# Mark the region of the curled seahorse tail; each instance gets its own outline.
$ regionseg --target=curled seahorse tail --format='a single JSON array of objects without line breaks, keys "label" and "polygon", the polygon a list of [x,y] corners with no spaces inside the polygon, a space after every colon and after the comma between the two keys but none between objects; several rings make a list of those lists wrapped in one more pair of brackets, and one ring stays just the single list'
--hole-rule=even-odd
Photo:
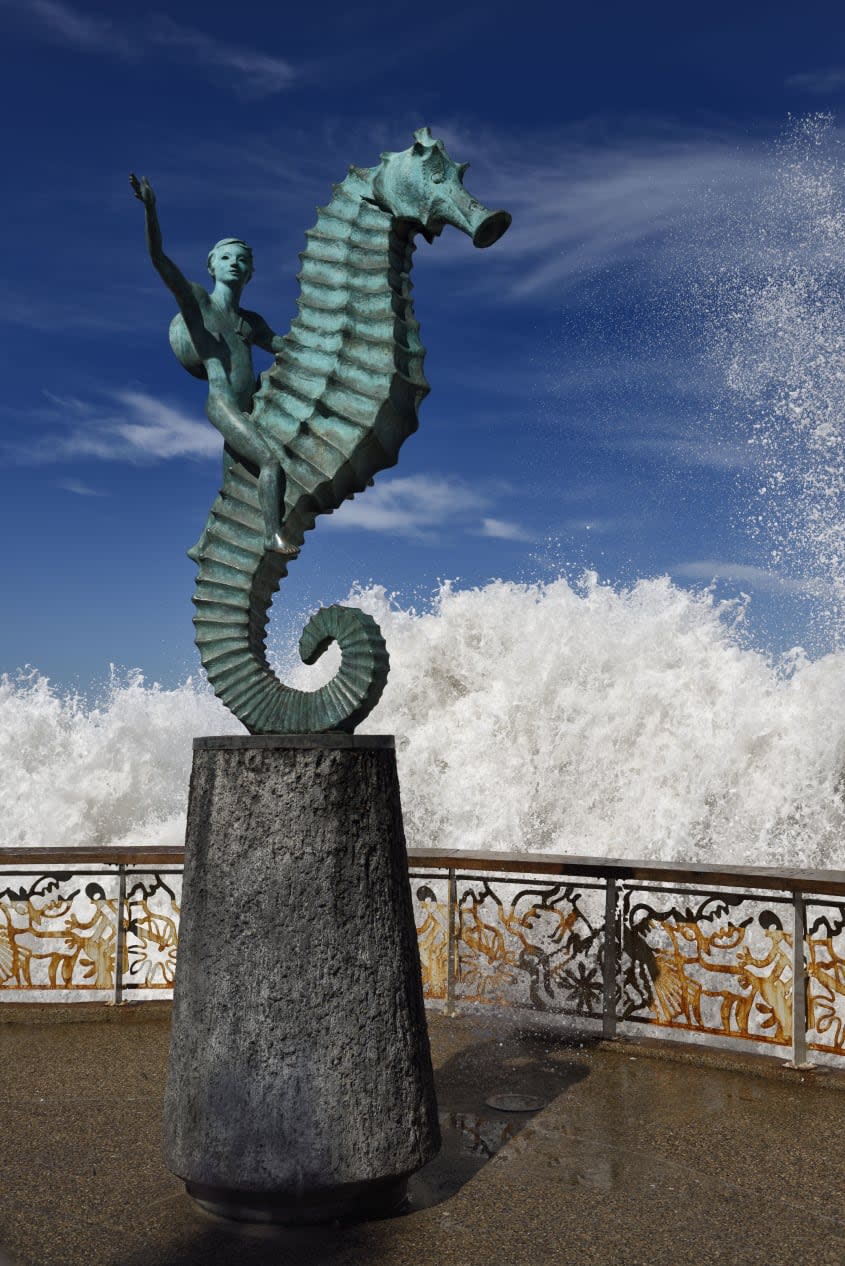
[{"label": "curled seahorse tail", "polygon": [[341,651],[341,665],[334,677],[323,687],[305,698],[314,700],[311,719],[306,729],[317,729],[316,720],[325,715],[338,717],[325,728],[352,732],[377,704],[385,687],[389,670],[389,660],[386,645],[377,622],[361,609],[335,605],[319,610],[311,617],[300,639],[299,647],[300,656],[306,664],[314,664],[334,640]]},{"label": "curled seahorse tail", "polygon": [[264,522],[255,474],[237,461],[226,472],[223,487],[213,506],[202,538],[188,554],[199,564],[194,598],[196,642],[214,694],[243,721],[250,733],[300,733],[329,730],[352,731],[374,707],[383,692],[389,669],[387,650],[375,620],[360,610],[338,606],[321,609],[310,619],[299,644],[304,662],[314,663],[333,640],[339,644],[342,664],[332,680],[313,692],[293,690],[278,679],[266,660],[266,630],[271,601],[291,559],[264,549]]}]

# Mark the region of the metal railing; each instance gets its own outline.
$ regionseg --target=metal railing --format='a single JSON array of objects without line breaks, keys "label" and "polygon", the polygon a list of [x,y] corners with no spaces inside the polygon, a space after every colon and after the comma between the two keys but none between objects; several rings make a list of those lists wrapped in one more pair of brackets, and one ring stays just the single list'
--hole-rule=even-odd
[{"label": "metal railing", "polygon": [[[802,1066],[811,1050],[830,1057],[845,1056],[845,872],[675,864],[617,859],[524,854],[411,851],[409,861],[426,1002],[448,1008],[524,1007],[552,1018],[570,1016],[612,1038],[622,1026],[649,1026],[653,1034],[697,1041],[758,1044]],[[176,848],[5,850],[0,858],[0,1002],[92,1000],[122,1002],[169,996],[175,975],[183,850]]]},{"label": "metal railing", "polygon": [[183,847],[130,849],[40,848],[3,850],[0,854],[0,1002],[89,1001],[119,1002],[168,996],[173,988],[178,941],[179,902],[184,854]]},{"label": "metal railing", "polygon": [[[809,1050],[832,1056],[845,1055],[845,872],[700,865],[533,854],[415,852],[411,856],[411,880],[415,890],[424,980],[429,999],[439,998],[449,1011],[465,1006],[506,1005],[593,1022],[608,1039],[621,1027],[650,1025],[655,1036],[730,1044],[760,1043],[760,1049],[787,1048],[795,1065],[806,1064]],[[433,926],[438,919],[445,929],[438,945]]]}]

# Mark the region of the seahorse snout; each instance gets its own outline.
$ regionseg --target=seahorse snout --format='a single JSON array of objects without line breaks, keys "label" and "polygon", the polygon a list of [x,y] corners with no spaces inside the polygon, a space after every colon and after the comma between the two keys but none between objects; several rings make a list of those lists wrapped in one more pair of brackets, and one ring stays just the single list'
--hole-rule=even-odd
[{"label": "seahorse snout", "polygon": [[512,216],[506,211],[500,210],[491,213],[479,223],[472,235],[473,246],[484,248],[493,244],[501,238],[512,222]]},{"label": "seahorse snout", "polygon": [[511,214],[503,210],[492,211],[476,200],[460,184],[456,189],[453,184],[449,189],[450,199],[443,209],[443,219],[470,236],[475,247],[486,248],[500,239],[512,222]]}]

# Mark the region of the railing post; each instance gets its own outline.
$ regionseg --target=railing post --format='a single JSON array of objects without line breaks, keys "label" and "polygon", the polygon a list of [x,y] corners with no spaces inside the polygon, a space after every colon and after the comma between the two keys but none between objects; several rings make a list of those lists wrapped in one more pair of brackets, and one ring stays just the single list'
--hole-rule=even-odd
[{"label": "railing post", "polygon": [[805,930],[806,923],[804,896],[796,890],[793,894],[792,996],[792,1064],[797,1067],[805,1065],[807,1060],[806,1020],[807,1016],[806,995],[806,969],[804,952]]},{"label": "railing post", "polygon": [[119,879],[118,888],[116,938],[115,945],[114,992],[114,1004],[120,1004],[123,1000],[123,962],[125,949],[126,927],[126,869],[124,864],[120,863],[118,867],[118,875]]},{"label": "railing post", "polygon": [[617,977],[619,961],[616,930],[617,894],[617,886],[615,877],[608,875],[606,879],[605,928],[603,963],[603,996],[602,1027],[603,1039],[610,1040],[615,1039],[617,1020],[616,1012],[617,994]]},{"label": "railing post", "polygon": [[455,869],[451,868],[447,871],[448,879],[448,896],[447,900],[448,920],[447,965],[447,984],[446,1013],[449,1017],[455,1014],[455,987],[457,971],[457,943],[458,935],[457,920],[458,916],[457,903],[457,882]]}]

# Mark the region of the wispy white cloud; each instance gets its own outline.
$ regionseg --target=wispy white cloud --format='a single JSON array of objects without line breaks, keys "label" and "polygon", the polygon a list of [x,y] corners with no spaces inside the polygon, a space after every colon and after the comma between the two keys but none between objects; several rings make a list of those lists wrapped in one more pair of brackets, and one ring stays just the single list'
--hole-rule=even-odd
[{"label": "wispy white cloud", "polygon": [[155,21],[149,32],[149,43],[183,54],[195,63],[208,69],[227,71],[233,75],[233,85],[241,95],[256,97],[275,94],[288,88],[298,78],[298,72],[288,60],[222,41],[194,28],[183,26],[168,18],[160,18]]},{"label": "wispy white cloud", "polygon": [[703,434],[695,438],[682,434],[635,435],[630,437],[620,437],[616,446],[627,451],[683,467],[707,469],[728,472],[751,472],[759,463],[759,457],[752,445],[705,432],[708,419],[704,418],[702,422]]},{"label": "wispy white cloud", "polygon": [[497,539],[515,541],[530,541],[534,538],[517,523],[510,521],[492,517],[483,517],[480,530],[481,535]]},{"label": "wispy white cloud", "polygon": [[594,400],[598,396],[621,400],[636,396],[673,393],[677,398],[695,401],[712,398],[714,388],[720,380],[720,376],[711,364],[701,359],[680,359],[662,347],[614,349],[612,353],[591,346],[585,349],[593,354],[573,359],[570,353],[566,360],[559,356],[546,360],[542,366],[532,370],[535,381],[539,381],[548,394],[572,399],[582,395]]},{"label": "wispy white cloud", "polygon": [[710,560],[694,560],[676,564],[668,569],[673,576],[691,580],[700,580],[709,583],[716,581],[725,581],[741,585],[747,585],[759,591],[813,595],[819,596],[829,590],[820,580],[802,579],[784,576],[757,566],[728,561]]},{"label": "wispy white cloud", "polygon": [[167,17],[159,16],[140,21],[125,20],[121,23],[89,14],[61,0],[31,0],[19,7],[8,0],[0,0],[0,7],[14,10],[15,18],[35,31],[40,37],[82,52],[133,61],[158,55],[191,62],[207,71],[216,72],[216,81],[241,96],[254,97],[273,95],[290,87],[298,77],[298,71],[289,60],[212,36],[206,32],[180,24]]},{"label": "wispy white cloud", "polygon": [[128,303],[119,306],[114,300],[114,291],[98,291],[95,298],[80,301],[66,298],[62,293],[47,292],[47,288],[36,281],[26,287],[22,296],[15,294],[9,285],[0,285],[0,324],[22,327],[39,331],[61,331],[70,328],[106,334],[137,330],[146,324],[146,320],[133,311]]},{"label": "wispy white cloud", "polygon": [[397,533],[412,537],[428,536],[441,530],[454,531],[462,522],[465,527],[468,519],[477,521],[478,516],[490,506],[490,497],[454,476],[434,477],[425,474],[381,480],[354,501],[346,504],[332,517],[331,522],[338,528]]},{"label": "wispy white cloud", "polygon": [[84,415],[90,411],[90,405],[78,397],[67,395],[61,395],[46,388],[42,388],[41,394],[48,402],[50,406],[69,414]]},{"label": "wispy white cloud", "polygon": [[444,533],[467,532],[471,534],[518,541],[533,539],[517,523],[490,515],[498,497],[508,492],[508,488],[500,483],[477,486],[455,476],[414,475],[406,477],[378,477],[373,487],[335,513],[329,521],[338,529],[355,529],[401,535],[411,538],[432,539]]},{"label": "wispy white cloud", "polygon": [[208,423],[186,415],[176,408],[140,391],[122,391],[117,394],[117,400],[124,407],[127,420],[119,422],[110,429],[118,444],[126,446],[129,451],[148,459],[158,460],[174,457],[210,457],[219,455],[221,448],[221,437]]},{"label": "wispy white cloud", "polygon": [[830,66],[825,68],[793,74],[787,77],[785,86],[813,95],[829,95],[845,90],[845,66]]},{"label": "wispy white cloud", "polygon": [[38,430],[29,429],[25,439],[6,442],[5,451],[11,459],[26,462],[51,463],[82,457],[108,461],[147,463],[178,457],[198,459],[220,457],[223,443],[218,432],[200,417],[187,415],[175,406],[136,388],[109,393],[93,402],[42,392],[47,404],[30,409],[30,417]]},{"label": "wispy white cloud", "polygon": [[[84,51],[129,57],[134,55],[132,42],[127,34],[117,28],[113,21],[85,13],[58,0],[27,0],[26,5],[14,6],[19,19],[25,20],[39,28],[44,37],[56,42],[73,46]],[[7,0],[3,7],[14,7]]]},{"label": "wispy white cloud", "polygon": [[59,482],[58,487],[65,491],[78,495],[86,497],[104,497],[110,495],[99,489],[95,489],[79,480],[73,479],[68,479]]}]

